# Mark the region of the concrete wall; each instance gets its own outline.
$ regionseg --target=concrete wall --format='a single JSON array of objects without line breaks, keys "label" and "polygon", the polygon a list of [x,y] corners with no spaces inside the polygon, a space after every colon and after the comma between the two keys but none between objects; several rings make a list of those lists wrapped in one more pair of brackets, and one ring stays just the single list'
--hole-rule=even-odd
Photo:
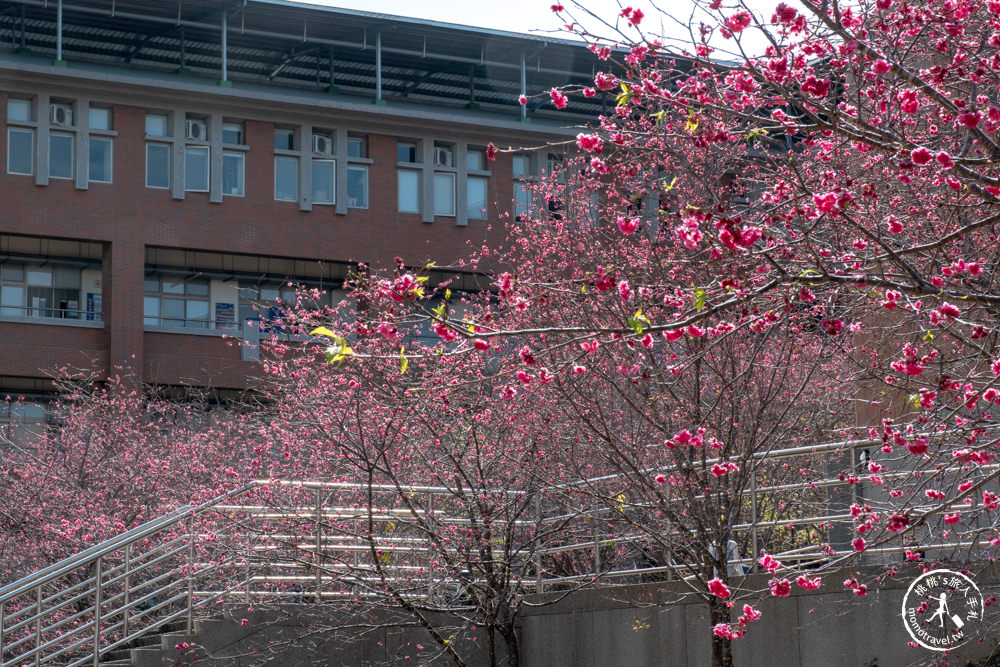
[{"label": "concrete wall", "polygon": [[[675,583],[652,583],[579,592],[552,606],[525,609],[522,620],[522,653],[525,667],[569,665],[576,667],[602,667],[613,665],[679,667],[701,667],[711,664],[711,629],[705,604],[677,599],[684,590]],[[918,573],[914,570],[900,575],[862,598],[843,588],[843,580],[857,575],[853,570],[824,575],[824,586],[816,591],[803,591],[793,584],[793,594],[786,598],[765,597],[756,607],[763,613],[762,620],[750,624],[747,636],[733,643],[736,666],[839,667],[877,665],[883,667],[925,664],[941,654],[907,646],[911,640],[899,616],[906,588]],[[981,645],[974,639],[951,654],[948,664],[961,665],[986,658],[997,644],[996,632],[986,632]],[[996,595],[999,588],[995,578],[980,575],[975,578],[984,596]],[[753,576],[744,588],[766,590],[766,576]],[[748,600],[734,603],[734,620]],[[873,576],[885,570],[873,568],[864,574]]]}]

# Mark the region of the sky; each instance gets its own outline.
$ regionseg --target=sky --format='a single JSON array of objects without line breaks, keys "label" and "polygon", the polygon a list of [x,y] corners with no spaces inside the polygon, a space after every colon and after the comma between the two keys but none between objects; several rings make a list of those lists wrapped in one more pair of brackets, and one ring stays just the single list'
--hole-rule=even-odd
[{"label": "sky", "polygon": [[[461,2],[454,0],[306,0],[314,4],[381,13],[508,31],[570,37],[562,28],[563,24],[550,9],[554,0],[468,0]],[[642,9],[646,16],[641,26],[654,32],[689,43],[688,27],[691,10],[688,0],[669,0],[659,3],[661,7],[668,6],[679,21],[664,16],[645,0],[585,0],[585,4],[597,16],[613,21],[623,4]],[[766,19],[770,17],[777,0],[750,0],[746,3]],[[574,10],[572,1],[560,0],[582,23],[584,15]]]}]

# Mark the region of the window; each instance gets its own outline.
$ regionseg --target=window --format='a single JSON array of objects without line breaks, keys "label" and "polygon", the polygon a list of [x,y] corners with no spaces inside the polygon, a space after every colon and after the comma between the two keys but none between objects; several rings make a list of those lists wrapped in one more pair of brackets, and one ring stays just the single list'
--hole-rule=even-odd
[{"label": "window", "polygon": [[456,178],[454,173],[450,173],[434,172],[434,215],[445,216],[455,216],[455,186]]},{"label": "window", "polygon": [[149,326],[198,328],[203,329],[209,328],[210,318],[209,281],[205,279],[186,279],[179,277],[147,277],[144,281],[144,295],[143,318],[144,325]]},{"label": "window", "polygon": [[162,137],[170,136],[168,121],[168,116],[160,114],[147,114],[145,121],[145,131],[147,135]]},{"label": "window", "polygon": [[368,168],[364,165],[348,165],[347,172],[347,185],[348,203],[349,207],[358,208],[368,208]]},{"label": "window", "polygon": [[522,154],[520,155],[514,155],[512,159],[513,164],[515,219],[522,220],[528,213],[532,199],[529,180],[531,176],[530,156]]},{"label": "window", "polygon": [[33,119],[33,107],[31,99],[8,98],[7,119],[10,122],[31,122]]},{"label": "window", "polygon": [[277,150],[294,150],[294,134],[293,130],[285,129],[275,129],[275,135],[274,148]]},{"label": "window", "polygon": [[335,204],[335,170],[336,162],[333,160],[313,160],[312,165],[313,204]]},{"label": "window", "polygon": [[112,182],[112,140],[109,138],[97,137],[91,136],[89,143],[89,182],[101,182],[108,183]]},{"label": "window", "polygon": [[154,188],[170,188],[170,148],[168,144],[146,143],[146,186]]},{"label": "window", "polygon": [[417,144],[410,142],[399,142],[397,145],[397,158],[398,162],[407,163],[417,163]]},{"label": "window", "polygon": [[298,159],[290,157],[275,157],[275,182],[274,199],[282,201],[297,201],[298,195]]},{"label": "window", "polygon": [[209,148],[204,146],[185,146],[185,191],[207,192],[209,188]]},{"label": "window", "polygon": [[485,177],[469,176],[467,180],[467,217],[470,219],[485,219],[487,206],[487,189],[488,179]]},{"label": "window", "polygon": [[89,128],[93,130],[111,130],[111,111],[109,108],[97,107],[91,107],[89,110]]},{"label": "window", "polygon": [[80,319],[81,270],[74,268],[55,267],[5,263],[0,271],[0,315],[6,315],[53,318]]},{"label": "window", "polygon": [[486,169],[486,165],[485,152],[481,150],[477,150],[469,149],[466,154],[466,165],[468,170],[478,171],[482,171]]},{"label": "window", "polygon": [[56,179],[73,179],[73,148],[74,138],[72,134],[51,133],[49,139],[49,177]]},{"label": "window", "polygon": [[398,169],[398,210],[401,212],[420,213],[420,171],[412,169]]},{"label": "window", "polygon": [[[256,326],[263,330],[268,328],[265,323],[281,318],[281,302],[288,303],[295,303],[297,298],[296,289],[289,286],[287,282],[265,282],[257,283],[241,281],[239,285],[239,320],[242,326]],[[330,296],[326,293],[316,303],[316,307],[321,307],[330,304]]]},{"label": "window", "polygon": [[222,175],[222,189],[223,195],[236,196],[244,196],[244,157],[243,153],[223,152]]},{"label": "window", "polygon": [[243,127],[241,123],[223,123],[222,130],[222,141],[224,144],[243,145]]},{"label": "window", "polygon": [[44,434],[48,424],[46,406],[43,402],[29,401],[13,401],[7,400],[0,403],[0,440],[12,444],[16,447],[31,449],[36,441]]},{"label": "window", "polygon": [[29,129],[8,128],[8,161],[7,165],[8,173],[15,174],[31,175],[33,171],[34,143],[34,131]]},{"label": "window", "polygon": [[353,158],[368,158],[367,145],[367,141],[366,137],[360,136],[349,136],[347,143],[347,156]]}]

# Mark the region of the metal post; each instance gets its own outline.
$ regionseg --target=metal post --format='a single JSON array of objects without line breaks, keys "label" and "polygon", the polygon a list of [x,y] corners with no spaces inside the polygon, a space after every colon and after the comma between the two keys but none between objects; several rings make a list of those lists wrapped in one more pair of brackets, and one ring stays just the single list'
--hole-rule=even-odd
[{"label": "metal post", "polygon": [[758,517],[757,498],[756,494],[757,486],[756,469],[751,474],[751,526],[752,548],[752,553],[751,572],[756,572],[757,568],[757,560],[760,555],[759,550],[759,538],[757,525]]},{"label": "metal post", "polygon": [[186,40],[185,29],[182,25],[179,30],[180,50],[180,61],[179,66],[181,70],[186,70]]},{"label": "metal post", "polygon": [[131,559],[131,544],[125,545],[125,557],[124,600],[123,637],[127,637],[129,633],[129,621],[130,611],[129,607],[131,594],[130,585]]},{"label": "metal post", "polygon": [[189,635],[193,633],[193,597],[194,575],[195,559],[194,538],[194,517],[192,516],[188,522],[188,543],[189,541],[188,550],[187,587],[187,608],[186,631]]},{"label": "metal post", "polygon": [[382,62],[381,39],[381,32],[376,32],[376,103],[382,102]]},{"label": "metal post", "polygon": [[102,570],[103,556],[98,556],[96,563],[95,586],[94,636],[94,642],[93,663],[94,667],[98,667],[101,655],[100,649],[101,627],[102,587]]},{"label": "metal post", "polygon": [[590,519],[594,521],[593,531],[594,539],[594,576],[598,575],[601,569],[600,539],[599,530],[599,521],[592,518]]},{"label": "metal post", "polygon": [[58,0],[57,7],[57,21],[56,52],[56,63],[62,63],[63,59],[62,48],[63,16],[63,4],[62,0]]},{"label": "metal post", "polygon": [[322,582],[321,560],[322,540],[322,507],[321,490],[317,487],[315,504],[316,510],[316,515],[315,520],[316,524],[315,535],[315,554],[314,559],[317,603],[321,602]]},{"label": "metal post", "polygon": [[223,84],[228,81],[227,76],[227,69],[228,65],[227,60],[227,48],[228,18],[227,13],[223,12],[222,17],[221,51],[221,81]]},{"label": "metal post", "polygon": [[4,644],[3,638],[5,633],[5,621],[4,617],[5,613],[5,603],[0,601],[0,658],[3,654],[2,648]]},{"label": "metal post", "polygon": [[544,593],[544,584],[542,578],[542,563],[540,551],[541,546],[538,534],[542,528],[542,520],[541,497],[539,494],[535,499],[536,511],[536,524],[534,540],[534,548],[535,576],[536,582],[535,593]]},{"label": "metal post", "polygon": [[40,650],[42,633],[41,628],[42,603],[43,595],[41,585],[36,590],[36,613],[35,646],[35,663],[36,667],[40,666]]},{"label": "metal post", "polygon": [[[520,94],[522,97],[526,97],[526,63],[525,54],[521,53],[520,72],[520,87],[521,91]],[[527,105],[523,104],[521,107],[521,119],[526,119],[527,115]]]},{"label": "metal post", "polygon": [[20,28],[19,51],[23,53],[27,50],[26,43],[26,19],[25,4],[20,4]]}]

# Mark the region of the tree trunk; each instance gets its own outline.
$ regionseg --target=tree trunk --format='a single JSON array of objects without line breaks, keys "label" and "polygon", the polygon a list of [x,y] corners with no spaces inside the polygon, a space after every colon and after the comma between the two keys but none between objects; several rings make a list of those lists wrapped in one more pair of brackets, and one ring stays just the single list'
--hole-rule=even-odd
[{"label": "tree trunk", "polygon": [[[713,667],[733,667],[732,652],[732,640],[728,638],[716,636],[713,632],[712,637],[712,663]],[[729,609],[723,600],[716,598],[710,601],[710,617],[711,628],[713,628],[719,623],[730,623],[730,617]]]}]

